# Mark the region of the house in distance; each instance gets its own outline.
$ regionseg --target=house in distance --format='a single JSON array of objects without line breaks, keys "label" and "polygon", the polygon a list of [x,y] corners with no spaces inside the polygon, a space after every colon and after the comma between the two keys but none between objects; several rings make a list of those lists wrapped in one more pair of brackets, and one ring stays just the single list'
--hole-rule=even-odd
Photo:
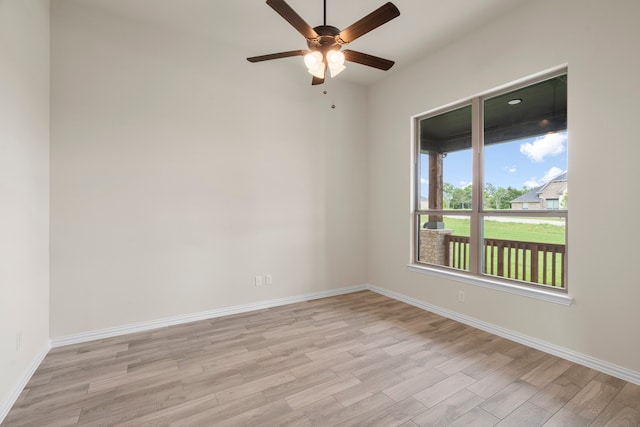
[{"label": "house in distance", "polygon": [[557,176],[544,184],[529,191],[510,202],[512,210],[551,210],[566,209],[567,191],[567,171]]}]

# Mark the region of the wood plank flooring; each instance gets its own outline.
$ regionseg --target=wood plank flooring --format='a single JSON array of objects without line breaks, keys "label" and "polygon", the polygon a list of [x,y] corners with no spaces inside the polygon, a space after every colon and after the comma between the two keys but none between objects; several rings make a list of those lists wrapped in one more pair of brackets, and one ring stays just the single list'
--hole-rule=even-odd
[{"label": "wood plank flooring", "polygon": [[150,331],[54,349],[47,356],[4,421],[4,426],[456,426],[640,426],[640,387],[598,372],[385,297],[366,291]]}]

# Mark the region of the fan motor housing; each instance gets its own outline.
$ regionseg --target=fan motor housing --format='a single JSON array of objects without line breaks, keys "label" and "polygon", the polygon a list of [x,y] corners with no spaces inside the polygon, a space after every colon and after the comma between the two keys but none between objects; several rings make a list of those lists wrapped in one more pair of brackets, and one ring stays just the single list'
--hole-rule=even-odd
[{"label": "fan motor housing", "polygon": [[314,31],[319,35],[315,38],[308,38],[307,43],[310,49],[325,51],[334,48],[340,49],[342,45],[340,38],[339,39],[340,30],[336,27],[325,25],[314,27]]}]

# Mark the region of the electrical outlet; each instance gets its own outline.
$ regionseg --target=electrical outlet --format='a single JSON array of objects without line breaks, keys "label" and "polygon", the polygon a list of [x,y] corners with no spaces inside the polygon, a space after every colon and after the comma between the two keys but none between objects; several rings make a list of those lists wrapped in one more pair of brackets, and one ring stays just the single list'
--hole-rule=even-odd
[{"label": "electrical outlet", "polygon": [[265,285],[272,285],[273,283],[273,278],[271,274],[267,274],[266,276],[265,274]]},{"label": "electrical outlet", "polygon": [[262,287],[264,285],[263,278],[262,276],[255,276],[255,286],[258,287]]},{"label": "electrical outlet", "polygon": [[461,290],[459,290],[458,293],[458,301],[462,303],[466,302],[465,301],[465,292]]}]

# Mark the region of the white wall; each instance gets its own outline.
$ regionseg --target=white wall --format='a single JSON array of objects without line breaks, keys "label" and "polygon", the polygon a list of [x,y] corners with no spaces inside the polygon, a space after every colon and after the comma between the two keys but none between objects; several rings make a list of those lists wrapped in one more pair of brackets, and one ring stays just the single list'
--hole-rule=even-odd
[{"label": "white wall", "polygon": [[48,347],[49,328],[49,96],[49,0],[0,0],[0,421],[16,388]]},{"label": "white wall", "polygon": [[[639,231],[637,225],[640,148],[637,123],[640,112],[640,58],[638,54],[640,3],[635,0],[603,2],[599,0],[546,0],[531,2],[398,74],[390,77],[370,91],[369,201],[369,281],[373,284],[465,315],[640,372],[640,342],[637,331],[640,294],[637,275]],[[410,116],[477,94],[563,63],[568,63],[569,165],[571,199],[569,226],[569,288],[576,305],[567,307],[407,271],[410,246]],[[465,289],[466,303],[457,303],[457,289]]]},{"label": "white wall", "polygon": [[[295,59],[250,65],[244,58],[250,54],[227,48],[214,41],[110,14],[95,2],[74,0],[52,3],[51,292],[52,338],[61,336],[265,300],[363,284],[366,279],[366,89],[334,82],[327,97],[310,85],[311,78]],[[274,285],[255,288],[254,275],[272,273]],[[338,108],[329,108],[333,97]]]}]

